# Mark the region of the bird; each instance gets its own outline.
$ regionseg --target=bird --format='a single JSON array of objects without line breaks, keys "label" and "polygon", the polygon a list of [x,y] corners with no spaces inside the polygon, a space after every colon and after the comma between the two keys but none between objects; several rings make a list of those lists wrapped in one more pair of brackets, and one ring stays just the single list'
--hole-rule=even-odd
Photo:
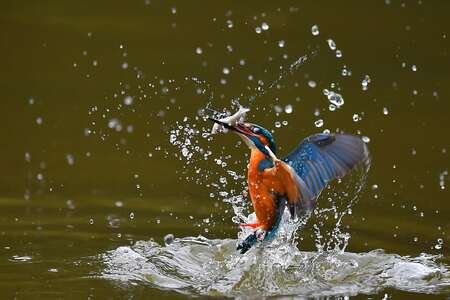
[{"label": "bird", "polygon": [[250,149],[250,158],[248,166],[248,190],[257,220],[252,223],[241,223],[240,226],[254,228],[253,232],[237,245],[237,250],[243,255],[259,242],[271,241],[276,237],[280,222],[286,206],[290,213],[291,218],[297,219],[310,213],[316,206],[317,200],[322,190],[334,179],[343,177],[358,165],[363,164],[367,166],[370,164],[370,157],[367,145],[359,136],[342,133],[320,133],[309,136],[304,139],[284,158],[280,159],[276,157],[277,147],[274,138],[270,131],[259,125],[247,122],[242,119],[229,122],[209,117],[214,123],[238,134]]}]

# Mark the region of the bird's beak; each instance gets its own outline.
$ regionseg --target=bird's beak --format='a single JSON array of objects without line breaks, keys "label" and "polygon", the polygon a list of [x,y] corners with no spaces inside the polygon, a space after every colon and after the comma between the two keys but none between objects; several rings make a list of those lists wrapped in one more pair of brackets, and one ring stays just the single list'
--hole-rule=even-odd
[{"label": "bird's beak", "polygon": [[239,135],[247,145],[250,149],[256,148],[254,143],[250,138],[250,136],[254,136],[255,134],[250,130],[246,127],[244,123],[238,122],[234,124],[232,124],[219,120],[209,117],[208,119],[217,124],[222,126],[227,129],[233,131]]}]

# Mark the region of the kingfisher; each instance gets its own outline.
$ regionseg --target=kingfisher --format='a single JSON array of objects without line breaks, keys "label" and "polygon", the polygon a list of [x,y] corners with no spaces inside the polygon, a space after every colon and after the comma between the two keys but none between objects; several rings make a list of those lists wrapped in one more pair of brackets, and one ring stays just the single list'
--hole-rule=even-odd
[{"label": "kingfisher", "polygon": [[254,228],[253,232],[237,245],[237,250],[244,254],[259,242],[274,240],[283,214],[286,206],[289,210],[291,218],[296,219],[306,216],[314,209],[321,191],[334,179],[343,177],[358,165],[363,164],[368,166],[370,162],[369,153],[366,143],[358,136],[340,133],[320,133],[312,135],[302,140],[292,152],[284,158],[280,159],[276,156],[277,150],[276,143],[270,131],[256,124],[246,122],[245,120],[236,118],[222,119],[208,118],[219,126],[221,126],[238,134],[250,149],[250,160],[248,166],[248,187],[249,193],[256,217],[256,221],[251,223],[242,223],[241,226]]}]

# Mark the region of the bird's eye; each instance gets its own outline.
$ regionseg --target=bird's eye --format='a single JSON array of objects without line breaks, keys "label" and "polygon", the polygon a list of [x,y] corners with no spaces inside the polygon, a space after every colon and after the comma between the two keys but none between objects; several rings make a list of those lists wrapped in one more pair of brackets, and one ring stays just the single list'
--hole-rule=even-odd
[{"label": "bird's eye", "polygon": [[253,127],[252,129],[253,133],[259,133],[260,131],[261,130],[257,127]]}]

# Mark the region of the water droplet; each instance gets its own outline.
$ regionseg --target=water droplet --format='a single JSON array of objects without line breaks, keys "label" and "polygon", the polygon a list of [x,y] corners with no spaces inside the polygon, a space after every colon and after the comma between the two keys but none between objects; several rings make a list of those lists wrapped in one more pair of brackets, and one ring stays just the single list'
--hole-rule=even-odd
[{"label": "water droplet", "polygon": [[340,58],[344,55],[342,55],[342,51],[340,50],[336,50],[335,54],[336,52],[336,57],[339,58]]},{"label": "water droplet", "polygon": [[172,144],[174,144],[177,139],[176,135],[175,134],[171,134],[169,138],[169,142]]},{"label": "water droplet", "polygon": [[445,177],[448,176],[448,171],[446,170],[442,172],[439,175],[439,185],[441,190],[445,190],[446,186],[445,185]]},{"label": "water droplet", "polygon": [[389,112],[388,108],[384,107],[383,109],[383,113],[384,115],[388,115],[389,113]]},{"label": "water droplet", "polygon": [[343,98],[340,94],[336,93],[335,92],[330,90],[324,89],[323,92],[331,104],[334,104],[337,108],[341,107],[344,103],[344,99]]},{"label": "water droplet", "polygon": [[69,165],[74,165],[75,161],[74,156],[71,154],[66,154],[66,160]]},{"label": "water droplet", "polygon": [[203,52],[202,48],[198,47],[197,47],[195,51],[197,55],[198,54],[199,55],[203,53]]},{"label": "water droplet", "polygon": [[315,126],[319,128],[323,126],[324,125],[324,121],[321,119],[319,119],[315,121],[314,124]]},{"label": "water droplet", "polygon": [[222,74],[228,75],[230,73],[230,69],[226,67],[224,67],[222,71],[224,73]]},{"label": "water droplet", "polygon": [[122,130],[122,125],[120,121],[116,118],[113,118],[108,121],[108,126],[110,129],[114,129],[119,132]]},{"label": "water droplet", "polygon": [[66,205],[68,209],[74,210],[76,208],[75,206],[75,202],[74,204],[73,200],[69,199],[66,201]]},{"label": "water droplet", "polygon": [[331,39],[328,39],[327,41],[328,45],[331,50],[336,50],[336,46],[335,42]]},{"label": "water droplet", "polygon": [[285,111],[285,113],[290,114],[293,112],[293,106],[289,104],[287,105],[286,105],[284,109]]},{"label": "water droplet", "polygon": [[128,106],[133,104],[133,98],[130,96],[126,96],[123,101],[124,104]]},{"label": "water droplet", "polygon": [[36,124],[41,125],[43,124],[43,118],[41,117],[37,117],[36,120]]},{"label": "water droplet", "polygon": [[166,246],[172,244],[174,240],[174,235],[172,234],[168,234],[164,236],[164,241],[166,245]]},{"label": "water droplet", "polygon": [[281,106],[279,105],[274,105],[274,111],[278,114],[282,112],[283,110]]},{"label": "water droplet", "polygon": [[371,81],[370,77],[368,76],[370,75],[365,75],[365,76],[362,81],[361,83],[362,87],[362,90],[365,91],[368,89],[368,86]]},{"label": "water droplet", "polygon": [[417,71],[417,66],[416,65],[412,65],[411,67],[412,71],[415,71],[413,72]]},{"label": "water droplet", "polygon": [[368,143],[370,142],[370,138],[366,136],[363,136],[362,138],[363,142]]},{"label": "water droplet", "polygon": [[275,122],[275,127],[278,128],[282,127],[281,126],[281,123],[278,121]]},{"label": "water droplet", "polygon": [[185,147],[183,147],[181,151],[183,156],[186,157],[188,157],[189,153],[189,150]]},{"label": "water droplet", "polygon": [[129,217],[132,221],[135,217],[134,212],[130,212]]},{"label": "water droplet", "polygon": [[361,120],[361,117],[357,114],[353,114],[353,117],[352,118],[354,122],[357,122]]},{"label": "water droplet", "polygon": [[281,49],[282,48],[285,46],[285,41],[284,40],[280,40],[279,42],[278,40],[278,45]]},{"label": "water droplet", "polygon": [[259,26],[255,28],[255,32],[258,34],[262,33],[261,32],[261,26],[260,28]]},{"label": "water droplet", "polygon": [[311,32],[313,36],[318,36],[320,32],[319,31],[319,27],[317,25],[313,25],[311,28]]},{"label": "water droplet", "polygon": [[308,86],[312,88],[315,88],[317,85],[315,81],[311,80],[308,81]]},{"label": "water droplet", "polygon": [[269,29],[269,25],[265,22],[263,22],[261,26],[262,30],[267,31]]},{"label": "water droplet", "polygon": [[95,224],[94,223],[94,219],[92,218],[90,218],[89,223],[91,225]]}]

